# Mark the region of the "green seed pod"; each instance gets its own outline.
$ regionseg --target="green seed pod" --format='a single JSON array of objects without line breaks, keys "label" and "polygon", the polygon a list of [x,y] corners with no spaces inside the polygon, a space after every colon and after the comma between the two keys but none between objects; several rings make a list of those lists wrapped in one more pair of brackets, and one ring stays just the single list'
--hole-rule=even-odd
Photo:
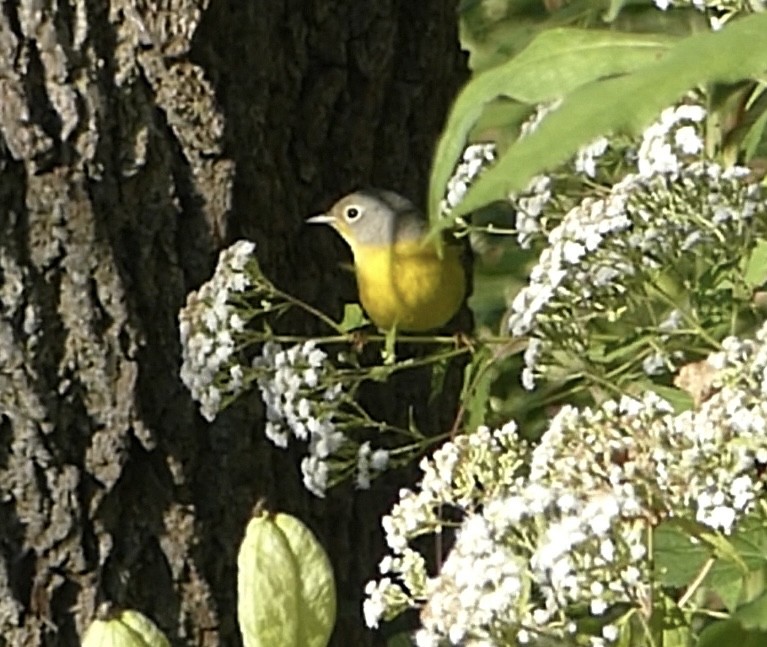
[{"label": "green seed pod", "polygon": [[170,643],[165,636],[152,621],[142,614],[133,610],[126,610],[112,614],[107,613],[105,619],[95,619],[88,628],[81,642],[82,647],[170,647]]},{"label": "green seed pod", "polygon": [[148,618],[143,614],[131,609],[128,609],[121,612],[118,616],[119,620],[125,625],[141,636],[148,647],[170,647],[170,643],[163,632]]},{"label": "green seed pod", "polygon": [[307,647],[326,647],[335,624],[336,606],[336,591],[332,567],[325,551],[311,531],[300,521],[291,515],[279,513],[274,516],[274,523],[284,532],[293,553],[298,559],[301,592],[299,598],[299,614],[302,619],[301,644]]},{"label": "green seed pod", "polygon": [[238,618],[245,647],[326,647],[335,622],[336,596],[333,572],[326,553],[310,530],[297,519],[284,513],[273,514],[257,510],[247,529],[238,557]]}]

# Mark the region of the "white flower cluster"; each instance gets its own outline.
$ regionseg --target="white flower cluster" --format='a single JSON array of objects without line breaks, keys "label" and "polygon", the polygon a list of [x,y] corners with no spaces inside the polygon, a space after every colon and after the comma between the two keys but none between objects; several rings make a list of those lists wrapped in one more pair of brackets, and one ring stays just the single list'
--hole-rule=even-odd
[{"label": "white flower cluster", "polygon": [[[265,435],[278,447],[287,448],[290,435],[308,444],[308,455],[302,459],[301,466],[305,487],[317,496],[323,497],[335,472],[334,460],[342,449],[357,446],[342,430],[344,422],[348,422],[348,413],[344,405],[348,403],[344,382],[339,380],[339,373],[325,352],[310,340],[284,349],[275,342],[265,342],[260,356],[254,358],[252,366],[258,376],[256,381],[266,408]],[[386,469],[390,453],[383,449],[373,449],[367,441],[356,448],[356,484],[359,489],[369,489],[371,478]]]},{"label": "white flower cluster", "polygon": [[[533,177],[523,191],[510,195],[509,199],[516,211],[517,243],[524,249],[530,248],[536,236],[540,236],[543,230],[542,221],[548,209],[560,208],[564,197],[560,192],[561,188],[557,186],[552,177],[548,175],[538,175]],[[611,146],[609,140],[604,137],[599,137],[588,145],[581,147],[575,156],[573,163],[576,176],[580,175],[585,180],[591,181],[597,176],[598,162]],[[542,118],[541,113],[535,113],[534,125],[523,128],[523,132],[529,132],[535,128]],[[551,110],[547,110],[542,113],[546,114]],[[572,177],[566,181],[571,183]]]},{"label": "white flower cluster", "polygon": [[257,383],[266,407],[267,424],[265,434],[277,447],[287,448],[290,433],[300,440],[306,441],[311,435],[314,443],[327,448],[322,454],[329,455],[344,439],[337,435],[330,420],[331,411],[316,412],[318,402],[313,403],[308,399],[315,395],[317,390],[323,391],[317,401],[334,401],[340,393],[340,383],[332,388],[325,388],[326,374],[333,371],[326,354],[312,340],[283,349],[278,343],[267,342],[263,345],[261,355],[253,359],[253,367],[259,372]]},{"label": "white flower cluster", "polygon": [[[540,175],[532,177],[526,189],[508,197],[517,212],[516,226],[518,243],[526,250],[536,237],[543,234],[543,219],[557,221],[557,214],[568,210],[581,199],[582,189],[573,186],[572,175],[568,173],[563,178],[563,182],[551,175]],[[688,121],[694,124],[699,123],[705,114],[699,106],[682,106],[664,111],[658,123],[650,127],[645,135],[639,156],[644,172],[652,168],[649,160],[679,160],[672,154],[671,145],[666,141],[676,122]],[[609,160],[602,161],[608,150],[614,149],[614,156],[622,164],[625,157],[638,157],[635,152],[625,150],[625,142],[611,141],[602,136],[578,150],[573,160],[575,176],[580,176],[590,186],[601,170],[609,174]],[[678,134],[674,128],[673,143],[688,151],[699,151],[703,142],[697,135],[697,131],[686,123]],[[522,127],[520,137],[524,137],[535,130],[546,115],[556,108],[557,104],[543,104]]]},{"label": "white flower cluster", "polygon": [[693,104],[685,104],[680,106],[668,108],[662,112],[658,120],[644,131],[637,157],[638,174],[647,178],[657,175],[666,175],[672,178],[678,177],[683,168],[684,159],[698,154],[703,150],[704,144],[700,132],[700,127],[707,115],[703,107]]},{"label": "white flower cluster", "polygon": [[682,361],[684,357],[684,353],[678,350],[669,352],[666,349],[670,343],[672,333],[682,328],[684,321],[684,313],[675,307],[658,326],[660,347],[656,350],[645,357],[642,361],[642,369],[646,375],[653,376],[661,374],[671,370]]},{"label": "white flower cluster", "polygon": [[[510,195],[509,199],[516,212],[516,221],[517,241],[524,250],[530,248],[534,238],[541,235],[543,230],[542,220],[547,210],[561,208],[567,189],[559,185],[551,175],[537,175],[532,178],[524,190]],[[580,148],[573,160],[575,175],[580,175],[585,180],[591,181],[597,176],[598,162],[611,146],[610,141],[604,137],[600,137],[589,144]],[[539,105],[529,119],[521,125],[519,138],[521,139],[534,132],[546,116],[557,109],[561,102],[557,101]],[[565,184],[572,185],[572,177],[568,176]]]},{"label": "white flower cluster", "polygon": [[[536,340],[523,372],[523,385],[532,389],[536,375],[544,371],[556,351],[565,349],[569,356],[582,358],[590,344],[592,332],[600,325],[624,317],[636,328],[653,325],[652,321],[641,322],[639,314],[648,312],[647,303],[632,301],[627,295],[642,293],[639,287],[649,284],[664,270],[684,271],[685,259],[704,258],[713,265],[719,260],[741,254],[767,225],[767,200],[758,184],[747,182],[748,169],[741,167],[723,168],[717,164],[696,159],[703,147],[699,132],[705,113],[699,106],[687,105],[665,110],[658,121],[645,131],[636,159],[637,171],[624,177],[602,198],[587,197],[569,211],[548,234],[548,243],[531,272],[529,285],[517,294],[511,306],[509,329],[514,336],[530,335]],[[643,358],[647,372],[673,367],[674,353]],[[673,309],[673,305],[658,313],[656,323]]]},{"label": "white flower cluster", "polygon": [[[252,328],[255,317],[285,309],[278,290],[260,273],[252,242],[240,241],[221,252],[214,276],[197,291],[190,294],[179,316],[182,357],[181,378],[199,405],[202,416],[211,422],[222,409],[255,383],[259,389],[266,408],[265,436],[277,446],[286,449],[291,436],[307,444],[308,452],[301,465],[305,487],[321,498],[331,485],[353,475],[359,489],[369,488],[371,481],[388,467],[390,452],[350,438],[343,431],[350,429],[363,431],[373,426],[380,432],[389,429],[384,425],[375,425],[354,400],[353,391],[362,379],[358,372],[339,369],[316,343],[311,340],[284,348],[272,339],[273,334],[268,328],[262,334]],[[260,354],[254,357],[250,348],[263,342]]]},{"label": "white flower cluster", "polygon": [[609,140],[604,137],[599,137],[589,144],[579,149],[575,157],[574,163],[575,171],[590,178],[595,178],[597,170],[597,161],[607,150],[609,146]]},{"label": "white flower cluster", "polygon": [[[200,406],[201,415],[211,422],[220,410],[225,396],[234,396],[243,389],[243,369],[231,359],[236,347],[234,335],[244,329],[245,323],[233,301],[237,295],[245,293],[253,284],[253,278],[248,269],[249,262],[253,260],[254,243],[247,241],[239,241],[222,251],[213,277],[199,288],[188,295],[186,305],[179,313],[179,326],[182,351],[182,362],[180,377]],[[231,364],[227,375],[221,371]]]},{"label": "white flower cluster", "polygon": [[739,14],[747,14],[762,11],[767,7],[767,0],[654,0],[655,6],[659,9],[665,11],[671,8],[693,8],[707,13],[710,26],[714,31],[718,30],[729,20]]},{"label": "white flower cluster", "polygon": [[445,215],[458,205],[465,195],[470,185],[483,169],[495,160],[495,144],[489,143],[485,144],[474,144],[467,146],[463,153],[461,160],[448,181],[446,195],[440,206],[440,212]]},{"label": "white flower cluster", "polygon": [[363,609],[367,625],[377,627],[381,619],[390,619],[409,607],[419,606],[430,598],[428,587],[434,587],[436,582],[428,579],[424,560],[408,546],[409,541],[419,536],[440,531],[443,524],[439,510],[455,509],[472,512],[486,498],[502,488],[506,482],[514,478],[522,462],[514,458],[523,446],[516,437],[514,424],[510,424],[502,429],[494,432],[483,426],[475,434],[461,436],[439,448],[430,459],[423,459],[420,466],[424,473],[418,491],[401,490],[399,501],[382,521],[387,543],[393,553],[381,562],[380,569],[384,577],[379,582],[371,581],[367,586]]},{"label": "white flower cluster", "polygon": [[369,442],[364,442],[358,448],[356,460],[356,485],[358,489],[369,489],[371,484],[371,477],[385,471],[389,464],[390,452],[381,448],[373,449]]},{"label": "white flower cluster", "polygon": [[674,419],[677,435],[689,434],[693,429],[696,447],[679,456],[686,466],[700,469],[688,480],[687,501],[696,506],[696,517],[699,522],[729,532],[742,512],[749,509],[761,487],[761,481],[754,467],[767,465],[767,323],[758,332],[754,341],[729,337],[722,341],[722,351],[709,356],[707,363],[718,372],[711,385],[717,391],[702,404],[699,411],[682,413]]},{"label": "white flower cluster", "polygon": [[[541,226],[539,220],[545,208],[552,201],[552,179],[546,175],[539,175],[533,177],[523,191],[510,195],[509,199],[517,212],[516,219],[517,240],[520,246],[525,249],[530,247],[533,237],[541,231]],[[537,105],[535,112],[521,125],[519,137],[521,139],[533,132],[548,114],[554,111],[560,105],[561,101]]]},{"label": "white flower cluster", "polygon": [[533,177],[524,191],[510,196],[510,200],[516,211],[516,227],[518,244],[524,249],[529,249],[535,236],[540,234],[542,229],[540,220],[545,208],[550,204],[553,194],[551,177],[546,175],[539,175]]},{"label": "white flower cluster", "polygon": [[561,99],[536,105],[535,111],[521,124],[520,128],[519,139],[523,138],[529,135],[536,130],[545,117],[559,108],[561,104]]},{"label": "white flower cluster", "polygon": [[[651,530],[665,519],[681,518],[728,534],[764,491],[761,475],[767,462],[767,324],[752,342],[730,338],[707,361],[713,371],[713,393],[697,410],[674,414],[669,404],[650,392],[641,399],[625,398],[581,411],[567,405],[553,418],[539,445],[530,450],[516,438],[513,424],[493,433],[486,429],[444,445],[431,460],[421,464],[425,474],[417,492],[405,490],[383,524],[392,554],[381,563],[382,581],[369,583],[364,608],[367,623],[372,627],[410,607],[421,607],[422,628],[416,636],[419,647],[536,644],[538,636],[561,640],[575,633],[574,614],[585,608],[594,619],[605,618],[597,635],[588,636],[588,644],[598,647],[615,642],[632,609],[648,614],[659,582],[653,580]],[[410,547],[411,540],[449,528],[458,510],[464,514],[452,549],[437,576],[429,578],[423,561]],[[616,616],[608,610],[623,608],[624,615]],[[527,475],[519,466],[530,465]]]}]

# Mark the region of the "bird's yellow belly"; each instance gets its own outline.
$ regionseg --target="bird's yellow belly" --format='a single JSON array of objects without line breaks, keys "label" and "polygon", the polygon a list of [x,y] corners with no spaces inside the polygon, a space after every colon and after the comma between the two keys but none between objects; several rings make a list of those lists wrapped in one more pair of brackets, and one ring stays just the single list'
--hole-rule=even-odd
[{"label": "bird's yellow belly", "polygon": [[389,329],[396,325],[399,330],[415,332],[425,331],[441,327],[457,312],[463,300],[466,287],[465,277],[458,250],[454,247],[446,247],[441,259],[433,247],[415,243],[399,244],[394,249],[356,248],[355,253],[355,266],[361,303],[370,318],[379,328]]}]

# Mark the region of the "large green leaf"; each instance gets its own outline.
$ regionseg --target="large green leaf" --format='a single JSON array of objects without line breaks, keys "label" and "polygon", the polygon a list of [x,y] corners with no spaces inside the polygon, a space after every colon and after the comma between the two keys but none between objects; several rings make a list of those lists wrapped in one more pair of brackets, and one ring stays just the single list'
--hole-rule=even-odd
[{"label": "large green leaf", "polygon": [[745,629],[737,621],[731,620],[714,623],[704,628],[700,635],[698,647],[727,647],[731,646],[744,647],[763,647],[767,642],[767,632],[751,631]]},{"label": "large green leaf", "polygon": [[750,602],[737,609],[732,617],[740,623],[745,629],[763,631],[767,630],[767,594],[762,594]]},{"label": "large green leaf", "polygon": [[[721,31],[694,35],[682,40],[656,61],[617,77],[574,86],[567,84],[568,74],[562,71],[560,96],[565,96],[561,106],[545,118],[536,130],[511,146],[492,168],[488,169],[471,187],[464,199],[452,213],[456,218],[523,188],[533,176],[566,160],[581,146],[604,134],[619,132],[638,133],[664,108],[674,103],[687,91],[702,84],[717,82],[732,82],[757,76],[767,70],[767,13],[745,17],[726,25]],[[481,111],[485,77],[497,71],[493,70],[472,80],[456,101],[446,132],[439,146],[430,189],[430,213],[435,214],[451,168],[460,154],[468,120],[474,121]],[[580,64],[570,61],[565,66],[580,69]],[[545,78],[550,83],[555,77],[548,74]],[[513,61],[524,57],[526,50]]]},{"label": "large green leaf", "polygon": [[477,75],[465,87],[456,99],[442,137],[438,144],[431,181],[429,207],[433,219],[436,214],[446,185],[464,148],[470,131],[483,113],[486,104],[499,97],[507,97],[523,103],[534,104],[550,101],[572,92],[576,88],[597,79],[627,73],[647,65],[668,51],[676,39],[665,35],[647,35],[562,28],[549,30],[540,34],[520,54],[504,64]]},{"label": "large green leaf", "polygon": [[763,240],[758,240],[745,263],[744,279],[747,284],[754,289],[761,289],[767,281],[767,241]]},{"label": "large green leaf", "polygon": [[762,520],[757,517],[745,519],[731,536],[714,545],[708,541],[691,541],[691,536],[700,534],[692,528],[695,524],[678,519],[665,522],[656,529],[653,536],[655,577],[662,586],[681,588],[688,586],[698,575],[708,559],[713,557],[717,560],[710,569],[703,583],[704,588],[713,590],[728,609],[734,610],[738,604],[754,599],[764,591],[761,581],[761,574],[767,566],[767,531]]},{"label": "large green leaf", "polygon": [[498,13],[488,12],[482,1],[461,2],[459,6],[459,37],[462,49],[469,53],[468,64],[470,69],[476,73],[504,62],[517,53],[544,27],[540,24],[548,17],[543,3],[529,0],[515,0],[508,2]]},{"label": "large green leaf", "polygon": [[697,541],[692,541],[689,534],[684,532],[678,525],[670,522],[665,522],[656,528],[653,535],[653,541],[655,577],[662,586],[681,588],[689,584],[698,574],[712,553],[709,547]]}]

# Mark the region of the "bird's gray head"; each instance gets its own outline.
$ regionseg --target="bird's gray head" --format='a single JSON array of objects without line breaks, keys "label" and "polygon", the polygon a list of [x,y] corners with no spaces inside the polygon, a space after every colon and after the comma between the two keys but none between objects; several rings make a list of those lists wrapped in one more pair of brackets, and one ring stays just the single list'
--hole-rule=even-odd
[{"label": "bird's gray head", "polygon": [[309,223],[329,224],[337,230],[353,250],[360,246],[390,246],[397,242],[419,241],[427,232],[427,224],[425,219],[411,202],[395,192],[377,189],[364,189],[347,195],[335,203],[328,212],[308,219]]}]

